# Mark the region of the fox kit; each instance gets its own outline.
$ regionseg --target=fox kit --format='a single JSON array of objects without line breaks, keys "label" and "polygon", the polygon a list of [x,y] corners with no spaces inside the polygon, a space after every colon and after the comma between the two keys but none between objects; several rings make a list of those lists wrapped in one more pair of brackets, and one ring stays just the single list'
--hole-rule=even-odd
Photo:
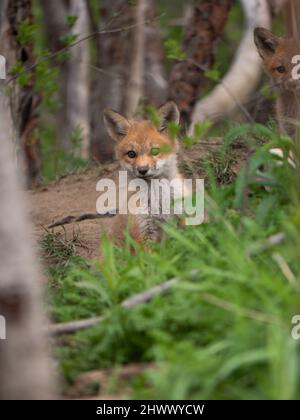
[{"label": "fox kit", "polygon": [[254,32],[254,40],[258,51],[263,61],[264,68],[266,72],[272,80],[278,92],[278,97],[276,107],[277,118],[281,132],[295,138],[296,134],[297,124],[296,120],[299,120],[300,98],[300,80],[295,80],[292,75],[292,70],[295,65],[292,62],[293,57],[300,54],[300,49],[294,38],[288,38],[278,37],[268,30],[264,28],[256,28]]},{"label": "fox kit", "polygon": [[[169,137],[168,133],[167,124],[171,122],[179,124],[179,111],[175,103],[168,102],[158,110],[159,120],[159,126],[156,127],[148,121],[142,120],[128,119],[115,111],[108,109],[104,111],[104,122],[110,136],[116,143],[115,149],[117,158],[123,170],[127,171],[129,180],[142,180],[146,182],[147,190],[153,185],[153,180],[177,182],[178,192],[183,193],[183,196],[189,194],[189,191],[185,190],[183,180],[178,168],[177,160],[178,144],[177,140]],[[168,221],[169,215],[161,213],[161,199],[160,191],[154,189],[154,194],[151,193],[151,202],[147,200],[146,206],[149,211],[147,214],[134,214],[129,215],[129,219],[130,233],[135,241],[143,244],[149,240],[156,242],[160,240],[162,231],[159,224]],[[156,206],[160,209],[156,214],[151,214],[150,209]],[[176,200],[176,188],[174,188],[171,199]]]}]

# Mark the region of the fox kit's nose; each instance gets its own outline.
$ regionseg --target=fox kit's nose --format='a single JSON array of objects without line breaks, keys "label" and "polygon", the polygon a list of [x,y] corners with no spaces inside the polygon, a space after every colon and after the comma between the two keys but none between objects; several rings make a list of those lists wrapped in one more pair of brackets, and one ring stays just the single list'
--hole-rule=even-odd
[{"label": "fox kit's nose", "polygon": [[136,169],[138,169],[138,172],[139,174],[144,176],[145,175],[146,175],[149,169],[149,166],[140,166]]}]

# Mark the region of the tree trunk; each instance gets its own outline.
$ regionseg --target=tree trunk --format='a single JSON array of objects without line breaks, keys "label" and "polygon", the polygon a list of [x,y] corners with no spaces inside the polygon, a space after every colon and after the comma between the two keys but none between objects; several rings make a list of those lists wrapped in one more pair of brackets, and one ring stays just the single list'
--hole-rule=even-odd
[{"label": "tree trunk", "polygon": [[199,90],[205,85],[206,79],[204,73],[200,68],[207,69],[211,68],[213,64],[215,47],[218,40],[222,34],[232,4],[232,0],[197,0],[194,5],[193,12],[186,26],[183,42],[183,50],[186,54],[186,59],[174,65],[170,77],[169,91],[168,97],[176,102],[181,112],[181,116],[183,124],[189,124],[191,119],[191,115],[199,94]]},{"label": "tree trunk", "polygon": [[[71,57],[69,64],[69,70],[67,86],[68,121],[69,129],[69,133],[76,129],[80,130],[81,139],[80,150],[75,150],[75,153],[85,159],[89,159],[90,149],[90,145],[89,96],[89,68],[88,66],[90,58],[89,53],[89,42],[83,42],[72,48]],[[71,2],[69,14],[78,18],[73,28],[73,34],[79,34],[80,38],[88,35],[89,29],[89,19],[85,0],[74,0]]]},{"label": "tree trunk", "polygon": [[[113,159],[114,146],[106,131],[103,122],[103,112],[106,107],[110,107],[120,112],[124,112],[125,105],[124,100],[126,88],[128,84],[130,56],[132,37],[132,31],[121,31],[97,37],[96,43],[97,55],[95,66],[94,78],[91,87],[91,152],[93,157],[100,162],[104,162]],[[111,29],[125,27],[133,23],[134,10],[134,6],[126,0],[103,0],[101,3],[101,29]],[[94,30],[98,29],[98,23],[93,18],[91,9],[90,15]]]},{"label": "tree trunk", "polygon": [[[96,42],[97,58],[95,64],[94,78],[91,87],[91,142],[92,156],[97,160],[103,162],[112,159],[114,154],[114,145],[108,135],[103,123],[103,111],[107,106],[130,116],[136,112],[139,100],[143,97],[149,103],[155,106],[161,105],[166,97],[166,85],[163,62],[163,52],[158,25],[154,20],[146,25],[142,22],[152,20],[155,16],[155,0],[140,0],[132,3],[127,0],[117,0],[113,2],[108,0],[102,0],[101,5],[101,29],[108,29],[121,28],[134,24],[138,25],[131,30],[113,33],[97,37]],[[93,32],[98,31],[98,24],[95,20],[93,11],[88,1]]]},{"label": "tree trunk", "polygon": [[[289,1],[290,0],[268,0],[269,6],[273,15],[275,16],[279,14],[283,8]],[[298,0],[294,0],[297,2],[298,4]]]},{"label": "tree trunk", "polygon": [[[89,52],[88,43],[82,43],[70,49],[70,57],[63,62],[55,61],[55,65],[59,66],[60,72],[60,81],[59,92],[60,108],[57,115],[57,129],[58,142],[62,149],[68,153],[72,152],[84,158],[88,158],[89,154],[89,122],[88,107],[89,85],[89,72],[88,68],[89,56]],[[41,0],[42,7],[44,12],[45,30],[48,45],[51,52],[55,52],[66,45],[61,41],[63,37],[71,32],[81,38],[87,35],[88,31],[88,15],[85,0],[72,0],[72,2],[68,2],[64,0],[56,1]],[[73,150],[71,135],[78,128],[81,132],[81,145],[80,150]],[[77,16],[77,20],[71,31],[66,22],[66,16]]]},{"label": "tree trunk", "polygon": [[151,21],[145,27],[145,37],[144,60],[145,60],[144,67],[144,96],[147,103],[157,108],[163,104],[166,101],[167,87],[166,75],[164,63],[164,51],[162,47],[162,43],[159,26],[157,21],[153,21],[156,15],[155,0],[146,0],[146,21]]},{"label": "tree trunk", "polygon": [[[27,186],[30,188],[38,184],[40,179],[40,159],[39,142],[36,133],[36,129],[39,118],[37,108],[41,100],[41,96],[33,90],[35,78],[33,71],[25,85],[20,86],[15,79],[12,83],[12,87],[11,104],[13,111],[17,152]],[[0,38],[1,54],[6,57],[8,68],[20,62],[23,67],[31,66],[34,62],[32,43],[22,43],[18,38],[20,24],[26,20],[30,23],[32,22],[31,5],[31,0],[11,0],[2,4],[2,28]]]},{"label": "tree trunk", "polygon": [[[41,314],[39,285],[40,277],[33,254],[30,235],[27,228],[28,224],[21,194],[18,188],[18,184],[16,167],[13,163],[13,153],[12,148],[14,132],[12,116],[9,104],[9,100],[4,93],[5,89],[4,82],[0,81],[0,208],[0,263],[1,271],[0,294],[0,312],[2,324],[6,326],[6,340],[0,340],[0,399],[43,399],[53,397],[50,365],[46,340],[42,331],[45,327],[44,319]],[[0,6],[0,37],[12,25],[7,20],[7,10],[8,0],[2,0]]]},{"label": "tree trunk", "polygon": [[131,118],[137,110],[139,102],[143,95],[144,64],[145,38],[145,25],[142,23],[145,21],[146,11],[146,0],[137,0],[134,12],[134,22],[137,26],[132,33],[132,38],[130,64],[129,78],[125,95],[124,113]]},{"label": "tree trunk", "polygon": [[283,10],[284,14],[284,18],[286,33],[287,36],[292,37],[299,42],[300,36],[300,7],[299,0],[289,0],[280,5],[283,6],[278,10]]}]

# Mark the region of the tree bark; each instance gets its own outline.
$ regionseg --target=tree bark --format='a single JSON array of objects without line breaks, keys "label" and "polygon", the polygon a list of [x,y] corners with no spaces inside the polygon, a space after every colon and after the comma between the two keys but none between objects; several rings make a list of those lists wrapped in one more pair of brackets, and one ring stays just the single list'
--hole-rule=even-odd
[{"label": "tree bark", "polygon": [[[279,14],[282,10],[285,5],[290,1],[288,0],[268,0],[269,5],[271,9],[272,14],[275,16]],[[295,1],[298,2],[297,0]]]},{"label": "tree bark", "polygon": [[[60,70],[60,79],[59,94],[60,108],[57,114],[57,130],[58,142],[62,149],[68,153],[72,152],[84,158],[89,158],[89,115],[88,111],[89,105],[89,69],[88,71],[89,52],[88,43],[81,43],[69,50],[70,57],[62,62],[55,61],[54,64],[58,66]],[[72,29],[72,34],[77,34],[79,38],[86,36],[88,32],[88,14],[85,0],[73,0],[69,2],[65,0],[55,1],[41,0],[42,8],[44,13],[45,31],[49,48],[51,52],[55,52],[65,46],[61,39],[71,31],[66,22],[66,17],[69,15],[77,17],[77,21]],[[80,150],[72,150],[71,134],[76,129],[81,129],[81,145]]]},{"label": "tree bark", "polygon": [[286,36],[292,37],[299,42],[300,34],[300,5],[298,0],[289,0],[279,4],[279,11],[283,10],[286,33]]},{"label": "tree bark", "polygon": [[154,19],[157,14],[154,0],[146,0],[146,20],[151,22],[145,26],[145,37],[144,60],[145,60],[144,67],[144,96],[147,103],[157,108],[163,104],[166,101],[167,89],[166,73],[164,63],[164,51],[162,46],[162,42],[159,25]]},{"label": "tree bark", "polygon": [[[13,153],[12,146],[15,129],[10,108],[9,98],[4,95],[5,87],[4,82],[0,81],[0,208],[0,263],[1,271],[0,294],[0,314],[6,325],[6,340],[0,340],[0,399],[43,399],[53,397],[52,379],[46,339],[43,332],[45,323],[41,312],[39,283],[40,277],[32,250],[31,241],[23,200],[18,186],[17,169],[13,162]],[[7,12],[8,0],[2,0],[0,6],[0,37],[12,25],[7,20]]]},{"label": "tree bark", "polygon": [[[122,31],[119,32],[107,34],[101,38],[97,36],[96,43],[97,54],[95,65],[95,69],[91,86],[91,106],[90,110],[91,118],[91,153],[94,158],[100,162],[104,162],[112,159],[114,154],[114,145],[107,133],[103,123],[103,112],[106,106],[120,112],[124,112],[125,103],[124,99],[129,77],[129,68],[132,37],[132,31]],[[125,27],[133,23],[134,10],[134,6],[126,0],[103,0],[101,3],[101,29],[111,29]],[[98,23],[93,20],[92,12],[90,9],[90,14],[93,25],[93,30],[98,29]]]},{"label": "tree bark", "polygon": [[146,11],[146,0],[137,0],[134,12],[134,21],[137,25],[136,29],[132,33],[132,38],[129,77],[127,88],[125,92],[125,97],[124,112],[128,117],[132,117],[137,110],[139,102],[143,95],[144,63],[145,41],[145,25],[142,23],[145,21]]},{"label": "tree bark", "polygon": [[[139,100],[143,98],[152,105],[158,107],[166,100],[166,85],[164,63],[164,57],[158,24],[154,21],[143,25],[143,21],[151,21],[156,15],[155,0],[140,0],[132,3],[127,0],[114,0],[116,1],[102,0],[101,5],[101,29],[108,29],[121,28],[134,24],[139,25],[130,31],[122,31],[95,38],[95,46],[97,51],[91,87],[91,102],[90,106],[91,122],[91,154],[97,161],[104,162],[110,160],[114,157],[114,145],[107,133],[103,123],[103,110],[108,107],[129,116],[135,113]],[[95,19],[90,3],[88,1],[91,23],[93,32],[99,30],[98,23]]]},{"label": "tree bark", "polygon": [[199,94],[199,90],[206,84],[206,78],[203,71],[199,68],[208,69],[212,67],[214,59],[214,53],[217,41],[223,33],[224,27],[232,4],[232,0],[197,0],[194,5],[193,12],[186,25],[182,48],[186,55],[186,59],[175,64],[171,72],[168,97],[176,102],[181,112],[181,119],[184,124],[189,124],[191,119],[191,115]]},{"label": "tree bark", "polygon": [[[89,53],[89,44],[85,42],[78,45],[72,48],[69,66],[69,70],[67,86],[68,122],[70,132],[77,128],[80,130],[81,139],[80,150],[75,150],[76,154],[85,159],[88,159],[90,154],[90,132],[89,109],[89,68],[88,66],[90,58]],[[89,19],[85,0],[74,0],[71,2],[69,14],[78,17],[72,32],[80,37],[85,37],[89,32]]]},{"label": "tree bark", "polygon": [[[12,107],[15,126],[15,133],[17,152],[24,176],[25,184],[30,188],[39,184],[40,178],[40,159],[39,140],[36,134],[36,129],[39,118],[37,108],[41,100],[41,95],[34,91],[35,76],[33,71],[30,78],[25,85],[20,86],[15,79],[12,83],[11,105]],[[9,68],[17,63],[21,63],[23,67],[31,66],[34,62],[32,42],[22,44],[18,38],[20,24],[26,19],[30,24],[32,21],[31,6],[31,0],[10,0],[12,1],[2,3],[2,28],[0,38],[1,54],[6,57],[7,63],[7,67]]]}]

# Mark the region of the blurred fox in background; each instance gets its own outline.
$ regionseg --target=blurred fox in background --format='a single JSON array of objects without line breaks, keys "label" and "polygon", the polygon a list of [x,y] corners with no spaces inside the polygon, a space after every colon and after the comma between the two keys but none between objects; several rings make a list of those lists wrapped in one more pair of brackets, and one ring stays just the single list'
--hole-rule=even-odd
[{"label": "blurred fox in background", "polygon": [[278,37],[270,31],[264,28],[256,28],[254,32],[254,39],[258,52],[262,59],[264,68],[266,72],[273,82],[278,94],[276,105],[276,113],[279,126],[281,132],[290,136],[295,139],[300,118],[300,73],[299,69],[300,41],[300,1],[291,0],[287,3],[285,17],[288,29],[286,37]]}]

